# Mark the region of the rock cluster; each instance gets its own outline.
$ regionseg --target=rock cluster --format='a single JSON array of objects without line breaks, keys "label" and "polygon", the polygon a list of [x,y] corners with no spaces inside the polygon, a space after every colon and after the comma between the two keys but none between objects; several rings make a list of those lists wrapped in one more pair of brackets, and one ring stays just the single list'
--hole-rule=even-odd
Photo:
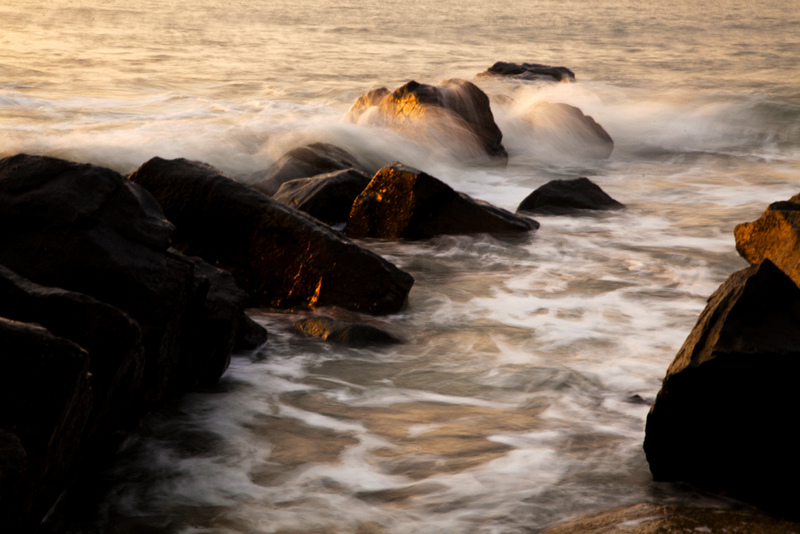
[{"label": "rock cluster", "polygon": [[575,82],[575,75],[571,70],[563,66],[555,67],[533,63],[525,63],[497,62],[479,76],[499,76],[528,81],[540,81]]}]

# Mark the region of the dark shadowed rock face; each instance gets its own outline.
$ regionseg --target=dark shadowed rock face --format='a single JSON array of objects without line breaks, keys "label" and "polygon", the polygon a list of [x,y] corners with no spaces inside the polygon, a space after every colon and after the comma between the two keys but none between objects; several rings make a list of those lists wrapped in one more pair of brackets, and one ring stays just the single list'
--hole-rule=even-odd
[{"label": "dark shadowed rock face", "polygon": [[793,281],[767,259],[761,264],[735,273],[710,297],[708,305],[669,368],[661,389],[647,419],[644,447],[655,480],[687,481],[708,489],[725,491],[778,514],[800,519],[800,490],[795,482],[800,474],[800,457],[797,453],[795,421],[800,405],[796,389],[796,379],[800,370],[800,290]]},{"label": "dark shadowed rock face", "polygon": [[497,62],[478,76],[502,76],[520,80],[533,81],[542,81],[575,82],[575,76],[571,70],[565,67],[554,67],[540,64],[530,63],[522,63]]},{"label": "dark shadowed rock face", "polygon": [[371,176],[354,169],[350,169],[320,175],[308,178],[303,178],[284,182],[272,198],[277,201],[306,213],[319,220],[331,225],[347,222],[353,202],[364,189],[371,180]]},{"label": "dark shadowed rock face", "polygon": [[54,502],[72,474],[73,463],[78,455],[85,429],[90,419],[92,401],[88,354],[75,343],[54,335],[41,326],[13,321],[0,317],[0,360],[4,369],[0,373],[0,429],[4,429],[0,439],[0,452],[6,456],[0,460],[0,465],[10,465],[15,469],[23,462],[24,472],[0,475],[4,487],[0,493],[0,524],[6,532],[25,532],[34,528]]},{"label": "dark shadowed rock face", "polygon": [[538,188],[522,201],[517,210],[522,212],[563,214],[579,212],[583,210],[622,210],[625,206],[608,195],[598,186],[585,177],[572,180],[553,180]]},{"label": "dark shadowed rock face", "polygon": [[466,195],[458,193],[442,181],[425,173],[396,162],[378,171],[370,183],[354,203],[345,230],[346,234],[355,237],[375,237],[392,240],[401,238],[420,239],[443,235],[486,233],[501,234],[525,233],[537,229],[539,224],[530,219],[513,215],[509,212],[475,200]]},{"label": "dark shadowed rock face", "polygon": [[770,517],[752,510],[732,510],[709,508],[699,508],[671,505],[640,504],[632,507],[616,509],[584,517],[544,530],[541,534],[609,534],[613,533],[636,534],[681,534],[702,532],[712,534],[800,534],[800,525]]},{"label": "dark shadowed rock face", "polygon": [[369,175],[371,174],[356,158],[342,148],[326,143],[314,143],[309,145],[294,148],[285,154],[261,177],[252,176],[245,180],[252,187],[269,196],[273,196],[286,181],[310,177],[350,169]]},{"label": "dark shadowed rock face", "polygon": [[338,320],[329,317],[317,316],[298,321],[292,325],[296,331],[328,341],[356,347],[375,345],[387,345],[401,343],[398,338],[372,325]]},{"label": "dark shadowed rock face", "polygon": [[744,223],[736,226],[734,232],[737,250],[742,257],[752,264],[757,264],[765,259],[769,259],[798,284],[800,284],[800,194],[787,201],[777,202],[770,205],[758,220],[751,223]]},{"label": "dark shadowed rock face", "polygon": [[476,151],[493,158],[505,161],[508,155],[502,144],[502,133],[495,122],[487,95],[471,82],[458,79],[449,79],[436,86],[411,81],[391,93],[385,88],[374,90],[359,98],[345,117],[352,122],[393,128],[420,139],[444,139],[455,147]]},{"label": "dark shadowed rock face", "polygon": [[239,285],[250,294],[252,304],[283,308],[296,306],[337,305],[351,310],[375,313],[390,313],[402,308],[414,279],[376,255],[356,245],[328,227],[228,177],[212,167],[198,162],[153,158],[131,175],[130,179],[148,189],[160,202],[167,216],[178,227],[174,237],[176,245],[192,255],[196,255],[231,272]]},{"label": "dark shadowed rock face", "polygon": [[593,159],[604,159],[609,157],[613,151],[614,143],[607,131],[590,116],[584,114],[579,108],[563,103],[538,102],[522,111],[522,116],[526,122],[530,124],[536,137],[551,146],[555,147],[564,152],[579,157]]}]

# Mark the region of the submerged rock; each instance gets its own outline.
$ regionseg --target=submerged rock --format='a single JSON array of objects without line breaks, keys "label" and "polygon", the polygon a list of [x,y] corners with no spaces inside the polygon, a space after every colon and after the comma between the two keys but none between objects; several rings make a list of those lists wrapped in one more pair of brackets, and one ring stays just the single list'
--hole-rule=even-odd
[{"label": "submerged rock", "polygon": [[294,322],[293,327],[296,331],[328,341],[356,347],[374,345],[381,345],[396,344],[401,342],[398,338],[372,325],[338,320],[323,316],[317,316]]},{"label": "submerged rock", "polygon": [[800,524],[780,520],[749,510],[737,510],[710,508],[699,508],[671,505],[641,504],[589,515],[545,530],[541,534],[605,534],[614,533],[637,534],[675,534],[696,533],[719,534],[800,534]]},{"label": "submerged rock", "polygon": [[577,179],[567,180],[553,180],[539,187],[521,202],[517,211],[530,212],[563,214],[568,213],[574,213],[581,210],[622,210],[625,206],[611,197],[598,186],[587,178],[582,177]]},{"label": "submerged rock", "polygon": [[530,63],[524,63],[497,62],[478,76],[502,76],[520,80],[531,81],[542,81],[575,82],[575,76],[571,70],[565,67],[554,67],[540,64]]},{"label": "submerged rock", "polygon": [[252,187],[265,194],[272,196],[278,191],[282,184],[291,180],[306,178],[337,171],[350,170],[370,175],[370,171],[360,164],[356,158],[342,148],[326,143],[315,143],[295,148],[280,157],[277,162],[261,176],[252,176],[244,181]]},{"label": "submerged rock", "polygon": [[538,223],[528,218],[517,216],[507,211],[473,199],[465,194],[457,192],[440,180],[421,171],[395,162],[378,171],[369,184],[354,203],[345,230],[346,234],[353,237],[375,237],[383,239],[422,239],[442,235],[486,233],[501,234],[526,233],[538,228]]},{"label": "submerged rock", "polygon": [[741,256],[751,264],[757,264],[765,259],[769,259],[785,273],[793,279],[796,284],[800,284],[800,194],[787,201],[777,202],[770,205],[758,220],[751,223],[744,223],[736,226],[734,232],[737,250]]},{"label": "submerged rock", "polygon": [[768,259],[760,264],[735,273],[711,296],[697,323],[669,368],[661,389],[647,419],[644,449],[655,480],[690,482],[707,489],[726,492],[778,514],[800,519],[800,490],[795,483],[800,475],[800,459],[795,446],[796,432],[794,422],[800,409],[800,399],[796,392],[796,378],[800,372],[800,288]]},{"label": "submerged rock", "polygon": [[475,156],[481,154],[504,160],[509,156],[502,144],[502,134],[495,122],[487,95],[471,82],[458,79],[449,79],[436,86],[411,81],[391,93],[385,88],[376,89],[359,98],[345,117],[352,122],[395,128],[412,136],[419,136],[425,140],[433,139],[472,152]]},{"label": "submerged rock", "polygon": [[370,182],[371,176],[354,169],[349,169],[305,178],[292,180],[283,183],[278,191],[273,195],[273,199],[286,205],[304,212],[319,220],[331,225],[347,222],[353,202]]},{"label": "submerged rock", "polygon": [[597,159],[604,159],[609,157],[613,151],[614,143],[607,131],[590,116],[586,115],[577,107],[562,103],[538,102],[522,111],[522,116],[531,126],[536,137],[544,143],[570,155],[586,158]]},{"label": "submerged rock", "polygon": [[372,313],[392,313],[404,305],[414,279],[377,255],[356,245],[328,227],[232,179],[209,165],[182,159],[172,160],[153,158],[131,175],[130,179],[148,189],[160,202],[167,216],[177,227],[174,239],[177,246],[189,254],[196,255],[232,273],[238,285],[250,293],[250,304],[282,308],[297,306],[337,305],[347,309]]}]

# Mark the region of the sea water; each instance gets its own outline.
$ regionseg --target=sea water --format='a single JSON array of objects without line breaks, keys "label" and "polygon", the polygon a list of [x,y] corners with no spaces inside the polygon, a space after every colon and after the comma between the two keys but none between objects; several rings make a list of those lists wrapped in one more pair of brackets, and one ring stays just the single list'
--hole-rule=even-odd
[{"label": "sea water", "polygon": [[[366,319],[404,339],[403,344],[386,348],[345,348],[302,337],[290,328],[297,315],[257,309],[251,315],[270,329],[270,342],[259,350],[237,355],[217,389],[193,394],[146,420],[126,444],[84,514],[62,520],[62,532],[277,533],[529,533],[580,514],[642,502],[727,503],[651,479],[642,448],[645,418],[667,368],[713,290],[731,273],[747,265],[735,252],[733,227],[758,217],[768,203],[800,193],[800,5],[796,0],[695,2],[454,0],[409,0],[403,3],[314,0],[164,0],[7,0],[0,8],[0,157],[24,152],[104,165],[127,174],[152,157],[201,159],[238,178],[269,167],[284,151],[309,142],[330,142],[348,150],[373,170],[395,159],[427,171],[459,190],[512,211],[528,193],[550,180],[588,177],[628,208],[603,215],[537,216],[542,228],[529,238],[509,240],[485,236],[443,237],[421,242],[360,242],[416,277],[407,308],[392,316]],[[442,146],[380,128],[349,124],[342,119],[357,96],[377,87],[395,88],[411,80],[430,84],[454,77],[472,80],[489,94],[512,96],[513,105],[492,107],[510,156],[507,167],[474,166]],[[524,109],[541,101],[574,104],[601,124],[616,142],[608,160],[582,159],[572,147],[536,135],[524,126]],[[577,83],[545,84],[474,78],[497,60],[569,66]]]}]

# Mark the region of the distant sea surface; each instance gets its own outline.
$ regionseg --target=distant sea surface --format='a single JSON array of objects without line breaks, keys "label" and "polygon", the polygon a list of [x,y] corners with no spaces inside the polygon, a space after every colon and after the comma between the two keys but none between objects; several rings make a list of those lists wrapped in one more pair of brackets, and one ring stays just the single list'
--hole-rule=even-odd
[{"label": "distant sea surface", "polygon": [[[549,180],[587,176],[628,209],[594,216],[539,216],[540,230],[522,242],[482,236],[440,238],[415,243],[362,242],[416,277],[406,310],[374,321],[406,342],[383,350],[344,348],[295,335],[289,314],[253,309],[253,316],[270,329],[271,340],[261,351],[237,355],[217,390],[196,393],[145,421],[139,433],[127,440],[113,469],[103,474],[88,508],[62,518],[62,532],[267,533],[528,533],[583,513],[647,501],[726,506],[727,502],[652,481],[641,447],[645,418],[667,368],[710,295],[729,274],[747,265],[734,251],[733,226],[756,219],[769,203],[800,193],[800,4],[796,0],[695,2],[454,0],[389,2],[270,1],[8,0],[0,6],[0,157],[25,152],[100,164],[127,174],[152,157],[201,159],[238,178],[268,167],[289,148],[319,140],[342,146],[374,170],[394,159],[427,171],[459,190],[512,211],[526,195]],[[508,167],[476,167],[441,146],[382,129],[342,121],[354,99],[377,86],[393,89],[411,80],[431,84],[453,77],[472,80],[490,95],[512,96],[513,105],[492,107],[510,157]],[[571,103],[602,125],[616,142],[610,159],[581,158],[573,143],[525,129],[524,113],[539,101]],[[563,65],[575,71],[577,83],[543,84],[474,77],[498,60]]]}]

